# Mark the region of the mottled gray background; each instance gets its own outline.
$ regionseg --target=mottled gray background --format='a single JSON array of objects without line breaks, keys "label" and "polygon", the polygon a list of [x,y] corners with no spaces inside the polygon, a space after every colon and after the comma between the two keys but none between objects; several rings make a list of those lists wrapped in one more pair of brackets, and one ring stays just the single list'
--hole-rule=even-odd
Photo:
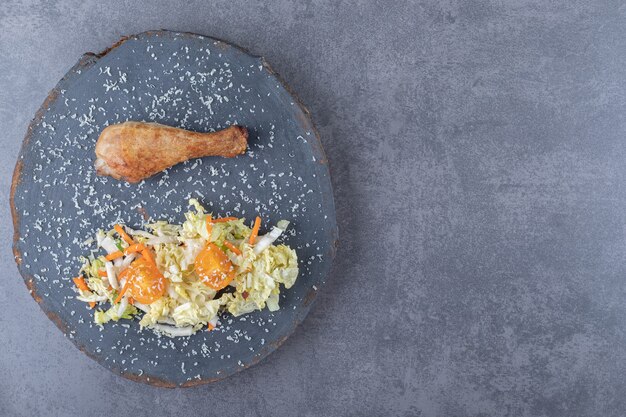
[{"label": "mottled gray background", "polygon": [[[309,416],[500,416],[622,416],[626,414],[626,167],[626,7],[620,2],[473,1],[391,2],[285,1],[129,1],[67,0],[40,2],[4,0],[0,6],[0,92],[2,277],[0,281],[0,416],[149,416],[166,415]],[[320,131],[331,165],[342,241],[332,275],[306,321],[280,349],[256,367],[213,385],[181,390],[165,390],[134,383],[111,374],[75,349],[32,301],[14,265],[10,250],[12,229],[8,198],[12,170],[26,126],[47,93],[85,50],[102,50],[123,35],[159,27],[223,37],[266,57],[307,104]]]}]

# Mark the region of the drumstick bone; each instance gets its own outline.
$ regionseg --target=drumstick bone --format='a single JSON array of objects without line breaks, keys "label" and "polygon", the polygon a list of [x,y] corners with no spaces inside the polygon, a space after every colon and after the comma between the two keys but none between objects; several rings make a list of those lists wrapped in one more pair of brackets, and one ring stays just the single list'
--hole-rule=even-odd
[{"label": "drumstick bone", "polygon": [[96,144],[95,152],[97,157],[95,164],[97,174],[135,183],[151,176],[167,168],[189,159],[210,156],[232,157],[244,153],[247,147],[248,131],[243,127],[234,125],[217,132],[199,133],[154,123],[134,122],[126,122],[106,127],[102,132]]}]

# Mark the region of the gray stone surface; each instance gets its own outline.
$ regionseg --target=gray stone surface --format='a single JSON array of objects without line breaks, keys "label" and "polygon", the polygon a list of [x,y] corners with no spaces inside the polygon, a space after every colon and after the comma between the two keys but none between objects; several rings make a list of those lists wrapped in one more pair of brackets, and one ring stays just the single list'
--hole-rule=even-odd
[{"label": "gray stone surface", "polygon": [[[45,2],[5,1],[0,5],[0,108],[2,192],[0,314],[0,416],[11,416],[302,415],[496,416],[623,416],[626,412],[626,209],[625,168],[626,146],[626,10],[620,2],[456,1],[381,4],[327,1],[219,2],[116,2],[62,0]],[[75,349],[32,301],[14,266],[10,250],[12,232],[8,196],[12,169],[26,126],[48,91],[85,50],[102,50],[121,35],[155,28],[191,31],[221,37],[266,56],[309,107],[321,133],[331,165],[342,241],[329,283],[321,293],[311,314],[284,346],[259,365],[217,384],[187,390],[164,390],[127,381],[108,372]]]}]

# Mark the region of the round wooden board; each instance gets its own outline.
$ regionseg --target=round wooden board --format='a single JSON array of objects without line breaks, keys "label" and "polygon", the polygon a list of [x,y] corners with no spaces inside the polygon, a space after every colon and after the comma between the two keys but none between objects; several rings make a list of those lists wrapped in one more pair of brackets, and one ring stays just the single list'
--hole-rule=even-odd
[{"label": "round wooden board", "polygon": [[[305,317],[330,268],[337,246],[336,218],[328,167],[320,141],[307,112],[264,60],[222,41],[194,34],[165,31],[153,31],[123,38],[101,54],[86,53],[53,89],[29,126],[14,173],[11,196],[15,232],[14,253],[18,267],[33,297],[49,317],[77,347],[105,367],[130,379],[166,387],[191,386],[221,379],[254,364],[276,349]],[[82,243],[98,229],[108,229],[118,221],[138,228],[149,219],[182,222],[189,197],[196,197],[211,211],[220,216],[234,215],[252,220],[258,213],[269,226],[281,219],[291,220],[292,233],[283,240],[298,252],[301,273],[293,288],[281,291],[281,309],[273,313],[266,310],[237,318],[225,315],[218,330],[175,339],[159,336],[149,330],[141,330],[137,321],[105,325],[102,329],[93,323],[93,312],[76,299],[71,279],[80,268],[79,257],[94,249]],[[152,121],[197,131],[215,130],[237,123],[250,130],[249,152],[235,159],[209,158],[188,161],[140,183],[129,184],[94,175],[94,144],[104,126],[129,120]]]}]

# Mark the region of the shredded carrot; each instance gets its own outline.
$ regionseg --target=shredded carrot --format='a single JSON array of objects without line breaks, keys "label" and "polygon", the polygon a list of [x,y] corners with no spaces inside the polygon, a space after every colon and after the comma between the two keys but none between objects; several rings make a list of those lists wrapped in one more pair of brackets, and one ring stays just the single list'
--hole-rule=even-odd
[{"label": "shredded carrot", "polygon": [[141,252],[143,256],[153,264],[156,265],[156,263],[149,249],[144,247],[142,251]]},{"label": "shredded carrot", "polygon": [[130,245],[133,245],[134,243],[133,239],[128,235],[120,225],[115,225],[114,228],[116,232],[121,236],[124,241]]},{"label": "shredded carrot", "polygon": [[105,256],[105,258],[107,261],[111,261],[124,256],[123,252],[119,251],[115,251],[117,252],[114,252]]},{"label": "shredded carrot", "polygon": [[123,287],[114,301],[115,304],[119,302],[121,302],[120,301],[130,285],[131,279],[128,279]]},{"label": "shredded carrot", "polygon": [[235,217],[228,217],[224,218],[220,218],[214,219],[210,222],[215,223],[219,223],[228,222],[236,220],[239,220]]},{"label": "shredded carrot", "polygon": [[130,298],[129,296],[128,301],[130,305],[134,305],[134,300],[131,296]]},{"label": "shredded carrot", "polygon": [[261,222],[261,218],[257,215],[249,240],[250,245],[254,245],[260,228]]},{"label": "shredded carrot", "polygon": [[80,277],[73,278],[73,280],[75,284],[80,290],[89,292],[90,291],[83,277],[82,276]]},{"label": "shredded carrot", "polygon": [[[81,275],[80,277],[73,278],[73,280],[76,286],[81,290],[86,292],[91,293],[91,292],[84,279]],[[89,302],[89,306],[93,309],[96,305],[96,302],[91,301],[93,302]]]},{"label": "shredded carrot", "polygon": [[206,218],[206,229],[210,240],[211,235],[212,231],[212,225],[211,216],[207,215]]},{"label": "shredded carrot", "polygon": [[215,327],[212,323],[208,323],[208,331],[211,331],[215,329]]},{"label": "shredded carrot", "polygon": [[234,245],[230,242],[228,241],[224,241],[224,245],[230,250],[237,255],[242,255],[242,252]]},{"label": "shredded carrot", "polygon": [[98,270],[98,275],[101,277],[106,277],[108,276],[106,271],[104,270]]},{"label": "shredded carrot", "polygon": [[143,251],[145,248],[145,246],[141,244],[132,244],[124,250],[124,255],[128,255],[132,253],[139,252]]}]

